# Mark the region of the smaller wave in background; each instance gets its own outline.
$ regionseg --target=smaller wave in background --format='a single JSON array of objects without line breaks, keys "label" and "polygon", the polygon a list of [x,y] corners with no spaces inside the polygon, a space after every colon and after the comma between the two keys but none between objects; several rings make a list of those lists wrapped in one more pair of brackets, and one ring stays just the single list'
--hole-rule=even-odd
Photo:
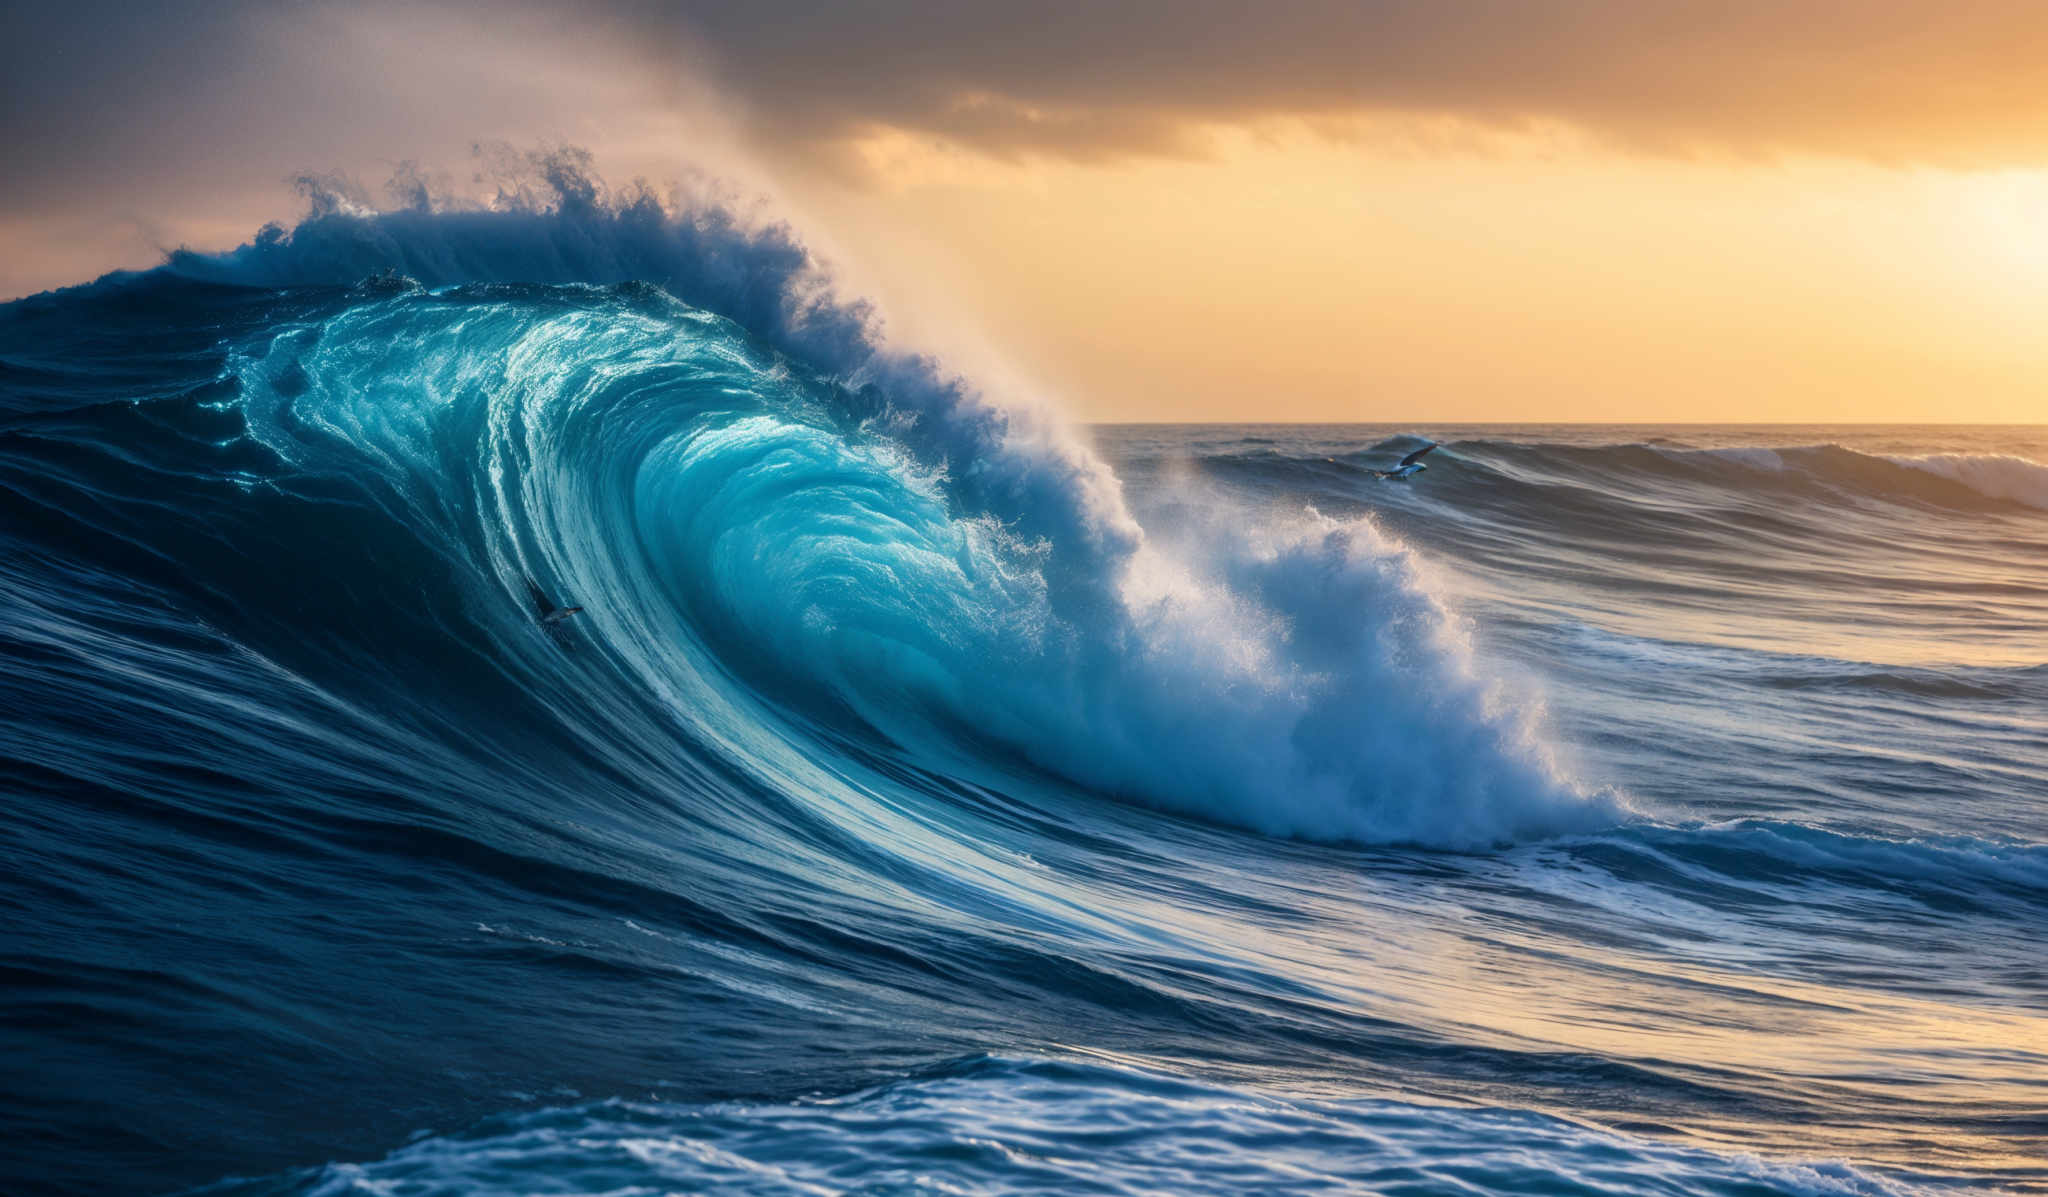
[{"label": "smaller wave in background", "polygon": [[1985,505],[1980,500],[2002,500],[2037,508],[2048,505],[2048,464],[2008,454],[1941,453],[1916,455],[1878,453],[1833,443],[1681,447],[1667,441],[1592,446],[1473,442],[1461,446],[1483,459],[1490,450],[1512,460],[1549,453],[1548,465],[1665,477],[1674,481],[1733,480],[1774,491],[1811,491],[1815,485],[1893,502],[1912,501],[1974,509]]},{"label": "smaller wave in background", "polygon": [[1903,456],[1888,459],[1899,464],[1957,481],[1980,493],[1996,498],[2009,499],[2034,507],[2048,509],[2048,466],[2036,461],[2004,455],[1935,454],[1917,457]]}]

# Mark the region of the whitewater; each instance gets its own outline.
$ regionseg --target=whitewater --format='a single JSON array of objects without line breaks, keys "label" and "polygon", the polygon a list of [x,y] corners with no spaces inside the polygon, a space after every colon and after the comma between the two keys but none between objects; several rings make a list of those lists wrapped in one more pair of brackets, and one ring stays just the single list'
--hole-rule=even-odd
[{"label": "whitewater", "polygon": [[[321,195],[297,227],[0,308],[0,781],[6,787],[0,1187],[19,1193],[927,1192],[1853,1193],[2048,1189],[2048,435],[2035,428],[1081,426],[889,343],[874,312],[839,289],[791,230],[703,204],[608,192],[564,160],[517,203],[375,211]],[[559,637],[535,625],[527,583],[586,609]],[[1443,442],[1417,480],[1373,473],[1427,438]]]}]

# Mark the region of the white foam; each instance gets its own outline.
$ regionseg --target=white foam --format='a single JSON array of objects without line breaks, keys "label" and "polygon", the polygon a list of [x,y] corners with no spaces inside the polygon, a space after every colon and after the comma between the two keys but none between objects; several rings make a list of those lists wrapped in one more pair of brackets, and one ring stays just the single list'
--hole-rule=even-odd
[{"label": "white foam", "polygon": [[2048,510],[2048,465],[2022,458],[2002,455],[1932,454],[1916,456],[1897,456],[1886,458],[1894,463],[1956,481],[1989,497],[2009,500]]}]

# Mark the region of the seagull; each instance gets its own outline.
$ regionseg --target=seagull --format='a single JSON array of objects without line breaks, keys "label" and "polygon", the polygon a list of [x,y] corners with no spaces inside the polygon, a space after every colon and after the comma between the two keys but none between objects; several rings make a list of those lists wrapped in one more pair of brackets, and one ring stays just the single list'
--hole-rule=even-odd
[{"label": "seagull", "polygon": [[561,607],[555,604],[535,582],[529,579],[527,583],[529,593],[535,607],[538,620],[544,624],[556,624],[582,611],[584,607],[578,606]]},{"label": "seagull", "polygon": [[1370,471],[1381,479],[1404,480],[1428,468],[1419,460],[1440,446],[1432,442],[1402,458],[1397,467],[1391,470],[1376,470]]},{"label": "seagull", "polygon": [[526,584],[535,609],[537,621],[552,634],[565,648],[573,645],[564,622],[585,609],[579,605],[563,607],[556,604],[541,588],[536,582],[529,578]]}]

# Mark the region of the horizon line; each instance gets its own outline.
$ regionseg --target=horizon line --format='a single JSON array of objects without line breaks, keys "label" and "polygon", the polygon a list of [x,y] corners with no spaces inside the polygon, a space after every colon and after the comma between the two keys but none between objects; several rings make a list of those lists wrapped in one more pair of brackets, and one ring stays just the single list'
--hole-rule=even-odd
[{"label": "horizon line", "polygon": [[1901,428],[1948,427],[2003,428],[2048,428],[2048,420],[2028,422],[1950,420],[1892,421],[1790,420],[1668,420],[1634,419],[1600,420],[1566,419],[1490,420],[1415,420],[1393,419],[1355,420],[1287,420],[1281,419],[1223,420],[1082,419],[1078,421],[1090,427],[1111,426],[1206,427],[1245,425],[1311,427],[1373,427],[1421,423],[1434,427],[1495,427],[1538,424],[1556,426],[1614,427],[1724,427]]}]

